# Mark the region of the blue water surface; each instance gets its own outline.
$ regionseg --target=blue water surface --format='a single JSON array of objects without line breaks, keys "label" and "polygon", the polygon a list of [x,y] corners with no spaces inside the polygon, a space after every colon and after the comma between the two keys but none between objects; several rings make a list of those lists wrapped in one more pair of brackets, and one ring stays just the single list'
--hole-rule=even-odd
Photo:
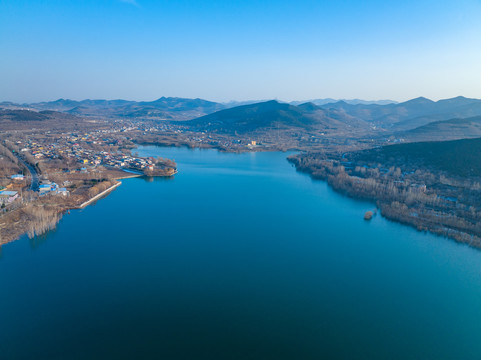
[{"label": "blue water surface", "polygon": [[365,211],[374,209],[374,204],[350,199],[334,192],[324,183],[297,172],[287,161],[285,153],[226,154],[211,150],[195,150],[146,146],[138,149],[139,155],[168,157],[177,161],[180,173],[171,178],[136,178],[123,180],[120,187],[93,205],[64,216],[56,230],[34,240],[26,237],[2,247],[0,259],[0,359],[481,359],[481,251],[386,220],[378,215],[370,223],[363,220]]}]

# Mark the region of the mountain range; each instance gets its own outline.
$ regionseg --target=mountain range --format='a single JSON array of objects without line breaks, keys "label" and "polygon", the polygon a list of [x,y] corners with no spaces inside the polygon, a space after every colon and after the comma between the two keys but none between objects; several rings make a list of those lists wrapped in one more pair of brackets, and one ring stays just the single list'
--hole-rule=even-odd
[{"label": "mountain range", "polygon": [[193,99],[170,97],[162,97],[154,101],[144,101],[140,102],[125,100],[91,100],[89,99],[80,101],[65,99],[59,99],[55,101],[26,104],[0,103],[0,108],[17,109],[50,110],[64,112],[75,115],[87,117],[101,117],[112,118],[119,117],[162,120],[183,120],[196,118],[225,108],[223,104],[200,99]]},{"label": "mountain range", "polygon": [[463,118],[481,115],[481,100],[475,99],[471,99],[460,96],[458,97],[444,100],[434,101],[421,97],[404,102],[384,105],[372,104],[358,104],[354,105],[341,101],[324,105],[321,107],[334,109],[345,112],[346,114],[367,122],[379,128],[388,129],[394,131],[400,131],[413,129],[435,121],[449,120],[455,118]]},{"label": "mountain range", "polygon": [[[17,104],[9,102],[0,103],[0,109],[21,111],[30,110],[34,112],[53,111],[60,112],[84,118],[124,118],[146,120],[191,121],[183,123],[196,129],[223,132],[246,132],[270,128],[294,128],[308,130],[354,130],[359,129],[391,134],[411,140],[420,139],[449,139],[474,136],[479,133],[477,116],[481,116],[481,100],[459,97],[436,101],[421,97],[404,102],[396,103],[389,100],[381,100],[372,102],[359,100],[337,101],[330,99],[319,99],[302,103],[298,102],[286,103],[273,100],[259,102],[255,101],[220,103],[204,100],[173,97],[162,97],[153,101],[105,100],[85,100],[79,101],[66,99],[28,104]],[[4,118],[22,120],[18,115],[23,114],[23,120],[42,116],[23,112]],[[461,119],[474,118],[468,122]]]},{"label": "mountain range", "polygon": [[316,105],[322,106],[323,105],[335,103],[342,101],[348,104],[353,105],[380,105],[395,104],[399,102],[391,100],[372,100],[350,99],[344,99],[338,100],[331,98],[325,98],[323,99],[313,99],[302,101],[293,101],[289,104],[295,105],[299,105],[308,102],[310,102]]}]

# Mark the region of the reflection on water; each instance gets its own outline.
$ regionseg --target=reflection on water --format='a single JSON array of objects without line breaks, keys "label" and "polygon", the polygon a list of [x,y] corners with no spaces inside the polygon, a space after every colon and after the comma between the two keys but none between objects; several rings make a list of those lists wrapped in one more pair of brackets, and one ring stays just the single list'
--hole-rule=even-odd
[{"label": "reflection on water", "polygon": [[[49,230],[45,233],[41,235],[37,235],[31,238],[29,238],[29,242],[30,246],[31,249],[35,249],[44,244],[48,239],[51,234],[56,232],[56,227],[55,229]],[[57,224],[58,227],[61,224]]]},{"label": "reflection on water", "polygon": [[155,177],[149,176],[143,176],[141,177],[144,181],[149,183],[154,182],[158,182],[173,181],[176,175],[172,176],[153,176]]},{"label": "reflection on water", "polygon": [[143,156],[160,156],[177,160],[180,172],[173,177],[122,179],[122,185],[97,203],[63,218],[56,231],[31,240],[24,238],[3,247],[0,275],[0,359],[6,359],[276,359],[395,359],[479,359],[481,354],[481,268],[481,252],[386,220],[377,215],[369,223],[362,219],[373,203],[352,200],[332,191],[325,183],[296,172],[282,153],[233,154],[172,148],[142,147],[136,150]]}]

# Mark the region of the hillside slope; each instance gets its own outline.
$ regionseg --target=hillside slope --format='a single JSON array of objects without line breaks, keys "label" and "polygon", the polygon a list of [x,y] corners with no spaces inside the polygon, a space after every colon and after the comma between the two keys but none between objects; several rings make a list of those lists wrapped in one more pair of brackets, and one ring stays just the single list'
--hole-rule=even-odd
[{"label": "hillside slope", "polygon": [[415,165],[419,168],[433,168],[437,170],[445,171],[452,175],[466,177],[474,176],[481,177],[481,138],[468,139],[449,141],[421,142],[385,146],[379,148],[361,151],[353,154],[353,159],[380,163],[387,167],[392,166],[399,166],[403,164],[408,164]]},{"label": "hillside slope", "polygon": [[86,125],[85,119],[69,114],[61,112],[47,110],[38,112],[29,110],[10,110],[0,109],[0,131],[13,130],[21,130],[44,129],[48,130],[57,129],[71,129],[80,127]]},{"label": "hillside slope", "polygon": [[306,131],[317,130],[345,131],[352,127],[361,127],[365,124],[356,120],[356,119],[336,110],[325,110],[311,103],[307,103],[296,106],[271,100],[264,102],[240,106],[223,110],[184,123],[197,130],[212,131],[223,133],[244,133],[263,130],[302,130]]},{"label": "hillside slope", "polygon": [[396,135],[409,141],[438,141],[453,140],[467,138],[474,138],[481,137],[481,116],[477,116],[475,117],[461,119],[460,118],[433,122],[423,126],[405,132],[401,132]]}]

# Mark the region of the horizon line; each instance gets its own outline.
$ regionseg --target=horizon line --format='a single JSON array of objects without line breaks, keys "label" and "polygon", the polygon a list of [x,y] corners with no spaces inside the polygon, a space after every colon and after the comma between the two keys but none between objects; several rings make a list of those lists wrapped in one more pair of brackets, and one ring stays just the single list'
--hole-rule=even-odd
[{"label": "horizon line", "polygon": [[245,102],[262,102],[275,100],[279,102],[288,103],[296,102],[305,103],[320,100],[333,100],[333,102],[348,101],[378,102],[383,101],[394,103],[402,103],[417,99],[424,99],[435,102],[460,98],[475,100],[481,100],[481,99],[472,97],[467,97],[463,95],[459,95],[453,97],[433,99],[422,96],[413,97],[406,100],[395,100],[386,98],[374,99],[365,99],[357,97],[355,98],[339,98],[323,97],[298,100],[282,100],[276,97],[272,98],[236,100],[232,99],[227,101],[217,101],[199,97],[162,96],[158,98],[154,98],[153,100],[133,100],[125,98],[82,98],[84,99],[65,98],[61,97],[53,100],[48,100],[29,102],[18,102],[7,100],[0,101],[0,104],[7,103],[18,105],[27,105],[60,101],[74,101],[78,102],[87,101],[121,101],[144,102],[153,102],[164,98],[167,99],[183,99],[202,100],[220,104],[226,104],[238,102],[240,103]]}]

